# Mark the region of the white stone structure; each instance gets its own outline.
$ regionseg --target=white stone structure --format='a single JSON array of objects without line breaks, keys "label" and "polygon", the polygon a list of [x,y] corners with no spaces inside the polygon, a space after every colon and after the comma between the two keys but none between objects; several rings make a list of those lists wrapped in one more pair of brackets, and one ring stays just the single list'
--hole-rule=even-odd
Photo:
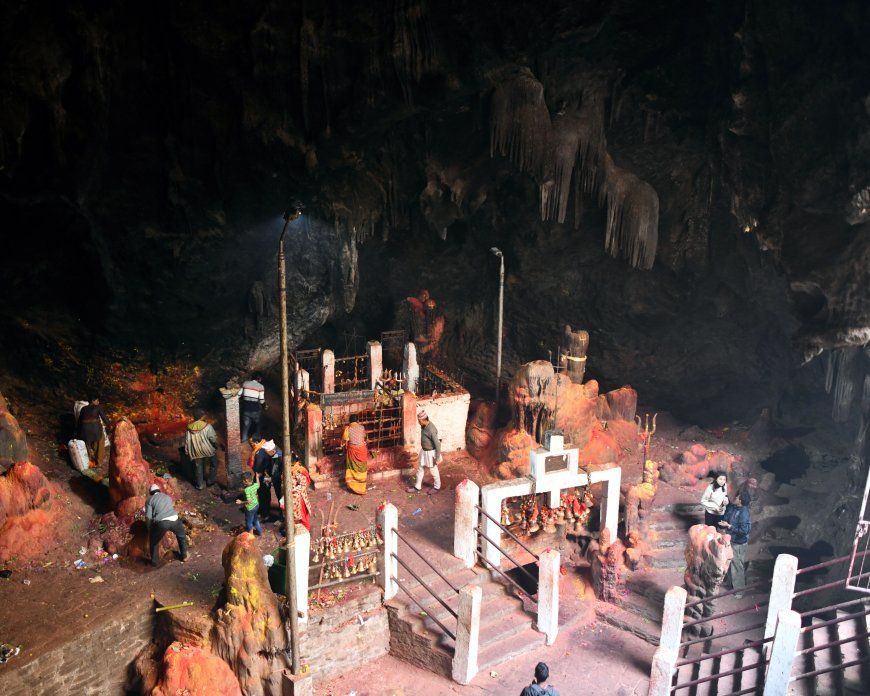
[{"label": "white stone structure", "polygon": [[[466,391],[441,395],[420,397],[417,401],[417,412],[425,411],[438,430],[441,445],[442,453],[460,450],[465,448],[465,433],[470,403],[470,394]],[[419,426],[416,431],[417,439],[413,444],[419,447]]]},{"label": "white stone structure", "polygon": [[480,613],[482,601],[482,588],[478,585],[468,584],[460,590],[454,656],[452,663],[452,677],[454,681],[464,685],[469,684],[478,671],[479,636],[480,630]]},{"label": "white stone structure", "polygon": [[[499,520],[503,501],[508,498],[529,495],[533,493],[549,493],[550,507],[559,507],[561,503],[560,494],[562,490],[590,485],[601,482],[605,484],[605,490],[599,501],[601,530],[608,529],[613,540],[617,535],[619,496],[619,490],[621,478],[621,468],[617,467],[592,472],[588,475],[576,472],[576,460],[574,472],[561,472],[536,479],[528,477],[492,483],[481,488],[481,508],[494,519]],[[484,534],[495,543],[501,543],[501,531],[498,525],[490,519],[484,516],[482,521]],[[484,540],[484,555],[487,561],[497,567],[501,567],[502,555],[493,544]]]}]

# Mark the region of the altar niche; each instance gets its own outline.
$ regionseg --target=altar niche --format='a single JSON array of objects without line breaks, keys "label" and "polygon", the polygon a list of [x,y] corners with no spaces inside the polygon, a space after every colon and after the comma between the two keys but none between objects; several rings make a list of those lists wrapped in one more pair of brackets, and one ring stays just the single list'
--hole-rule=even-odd
[{"label": "altar niche", "polygon": [[[555,533],[561,524],[565,534],[576,534],[579,521],[582,535],[588,524],[593,505],[599,508],[599,529],[609,529],[612,539],[616,538],[621,474],[619,467],[590,472],[579,471],[578,458],[579,450],[575,448],[564,449],[561,435],[550,435],[546,440],[547,447],[533,449],[530,454],[530,476],[493,483],[480,488],[480,508],[493,518],[503,522],[511,516],[511,524],[517,525],[520,538],[538,533]],[[501,528],[485,515],[480,515],[485,535],[494,542],[503,543]],[[485,560],[500,568],[503,557],[494,544],[481,539]],[[591,486],[601,489],[596,500],[592,499]],[[574,527],[568,529],[569,520]]]}]

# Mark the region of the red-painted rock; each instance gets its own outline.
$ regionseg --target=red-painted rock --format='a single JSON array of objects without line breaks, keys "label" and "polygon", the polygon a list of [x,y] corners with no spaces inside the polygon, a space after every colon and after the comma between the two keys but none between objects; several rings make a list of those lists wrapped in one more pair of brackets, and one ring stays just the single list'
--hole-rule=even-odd
[{"label": "red-painted rock", "polygon": [[466,446],[469,453],[476,458],[480,457],[490,444],[493,438],[496,413],[495,405],[489,402],[481,402],[474,410],[470,416],[466,428]]},{"label": "red-painted rock", "polygon": [[135,426],[125,417],[116,422],[114,429],[114,435],[109,470],[109,488],[110,496],[116,508],[124,499],[138,497],[144,500],[154,477],[147,462],[143,458],[138,435]]},{"label": "red-painted rock", "polygon": [[599,430],[593,430],[590,438],[586,445],[579,451],[579,466],[592,470],[598,470],[616,462],[621,458],[621,451],[619,445],[609,431]]},{"label": "red-painted rock", "polygon": [[286,656],[289,650],[288,637],[277,595],[272,592],[256,536],[243,532],[231,540],[223,552],[222,561],[226,579],[226,603],[216,611],[215,625],[209,637],[213,652],[229,664],[246,696],[278,696],[282,693],[281,672],[290,666]]},{"label": "red-painted rock", "polygon": [[8,410],[6,399],[0,393],[0,472],[7,469],[17,462],[28,460],[26,437],[15,418]]},{"label": "red-painted rock", "polygon": [[162,668],[162,677],[151,692],[151,696],[175,696],[182,694],[193,696],[243,696],[238,680],[229,667],[224,661],[198,647],[186,645],[176,641],[169,646],[164,654]]},{"label": "red-painted rock", "polygon": [[8,561],[12,556],[27,559],[39,557],[55,546],[57,538],[57,525],[61,518],[60,508],[52,503],[56,493],[54,485],[49,482],[38,468],[29,462],[17,462],[4,476],[0,476],[0,562]]}]

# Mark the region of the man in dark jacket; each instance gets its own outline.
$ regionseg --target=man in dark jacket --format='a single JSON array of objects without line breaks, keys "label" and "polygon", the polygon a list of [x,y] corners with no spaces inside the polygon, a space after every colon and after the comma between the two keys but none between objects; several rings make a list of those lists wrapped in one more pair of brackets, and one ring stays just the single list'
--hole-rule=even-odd
[{"label": "man in dark jacket", "polygon": [[[751,497],[748,491],[742,491],[735,502],[728,505],[721,526],[723,530],[730,534],[733,557],[726,578],[733,590],[741,590],[746,586],[745,571],[745,560],[751,526],[751,516],[749,510],[749,505]],[[742,593],[737,592],[734,597],[742,599]]]},{"label": "man in dark jacket", "polygon": [[264,407],[265,400],[264,395],[264,388],[259,374],[254,374],[250,380],[246,380],[243,384],[240,396],[242,421],[241,428],[241,441],[245,442],[249,436],[254,440],[258,440],[260,435],[260,428],[261,412]]},{"label": "man in dark jacket", "polygon": [[520,696],[559,696],[555,688],[546,684],[549,677],[549,668],[545,663],[539,662],[535,669],[535,675],[533,683],[523,689]]},{"label": "man in dark jacket", "polygon": [[151,484],[149,492],[149,497],[145,506],[145,517],[149,530],[150,553],[152,566],[158,566],[160,558],[159,553],[160,542],[168,531],[173,531],[179,546],[179,560],[184,563],[187,558],[187,541],[183,523],[174,508],[172,498],[162,491],[157,484]]},{"label": "man in dark jacket", "polygon": [[[283,468],[283,453],[273,440],[269,440],[258,450],[254,456],[253,470],[260,485],[258,492],[259,512],[264,519],[269,519],[271,515],[271,483],[277,483],[276,471]],[[280,491],[276,485],[276,491],[280,500]]]},{"label": "man in dark jacket", "polygon": [[90,402],[80,410],[77,423],[78,439],[84,441],[87,448],[89,458],[93,461],[95,465],[100,465],[103,458],[105,439],[105,424],[109,421],[98,398],[91,398]]}]

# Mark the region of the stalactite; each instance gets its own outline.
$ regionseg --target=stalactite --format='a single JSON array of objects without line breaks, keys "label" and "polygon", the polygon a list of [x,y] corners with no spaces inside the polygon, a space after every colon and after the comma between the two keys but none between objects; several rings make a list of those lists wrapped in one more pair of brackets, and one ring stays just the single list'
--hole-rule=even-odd
[{"label": "stalactite", "polygon": [[549,112],[544,99],[544,89],[527,68],[523,68],[517,75],[498,84],[492,98],[490,156],[505,155],[523,171],[536,176],[540,173],[549,143],[551,127]]},{"label": "stalactite", "polygon": [[309,95],[310,83],[309,79],[311,62],[319,57],[319,44],[314,24],[311,19],[307,18],[302,21],[300,28],[299,48],[300,54],[300,96],[305,130],[309,131]]},{"label": "stalactite", "polygon": [[599,204],[607,204],[607,218],[605,238],[606,251],[613,257],[625,257],[635,268],[650,269],[654,263],[657,244],[659,203],[657,194],[653,187],[630,172],[615,165],[609,155],[604,155],[604,182],[599,191]]},{"label": "stalactite", "polygon": [[832,417],[835,422],[845,422],[848,418],[858,380],[855,373],[856,358],[861,351],[861,347],[847,347],[833,351],[834,355],[833,359],[835,374],[833,386],[833,398]]},{"label": "stalactite", "polygon": [[572,187],[571,182],[575,172],[580,146],[580,117],[574,110],[566,110],[556,115],[552,123],[552,153],[553,177],[541,187],[542,208],[541,213],[543,220],[556,220],[560,223],[564,223]]},{"label": "stalactite", "polygon": [[435,42],[429,17],[428,8],[425,0],[396,0],[394,14],[393,58],[395,69],[407,103],[412,104],[411,81],[419,82],[423,75],[433,72],[437,65],[437,58]]}]

